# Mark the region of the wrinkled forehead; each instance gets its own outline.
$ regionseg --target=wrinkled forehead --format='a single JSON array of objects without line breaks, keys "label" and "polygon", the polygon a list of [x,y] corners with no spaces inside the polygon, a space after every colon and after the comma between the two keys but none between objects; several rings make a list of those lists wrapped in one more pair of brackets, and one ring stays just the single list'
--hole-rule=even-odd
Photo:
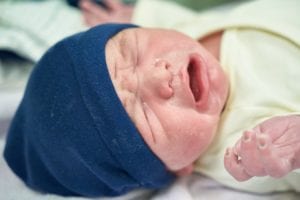
[{"label": "wrinkled forehead", "polygon": [[160,43],[166,41],[171,41],[176,42],[175,38],[181,39],[185,39],[190,38],[182,33],[179,32],[174,30],[169,29],[155,28],[142,28],[140,27],[136,28],[126,29],[121,31],[110,39],[114,40],[119,43],[120,47],[124,48],[128,47],[128,45],[133,43],[137,40],[148,40],[153,42],[155,41]]},{"label": "wrinkled forehead", "polygon": [[175,30],[158,28],[144,28],[138,27],[140,28],[135,28],[127,29],[123,30],[113,37],[111,39],[118,47],[123,56],[127,51],[131,51],[134,49],[136,49],[140,55],[140,53],[149,53],[149,52],[143,52],[146,48],[147,50],[151,49],[157,52],[161,50],[172,50],[176,45],[176,48],[184,48],[190,45],[194,46],[195,40],[188,36],[182,33]]},{"label": "wrinkled forehead", "polygon": [[109,65],[114,65],[115,60],[117,60],[121,58],[127,58],[131,51],[135,50],[137,47],[137,40],[136,38],[137,34],[137,30],[141,28],[132,28],[130,29],[126,29],[121,31],[117,34],[108,40],[108,41],[105,47],[106,61],[109,68],[111,66]]},{"label": "wrinkled forehead", "polygon": [[126,29],[121,31],[117,34],[112,37],[108,42],[108,43],[111,42],[115,43],[116,46],[117,44],[120,48],[125,49],[129,46],[135,42],[137,35],[137,34],[141,28],[133,28],[129,29]]}]

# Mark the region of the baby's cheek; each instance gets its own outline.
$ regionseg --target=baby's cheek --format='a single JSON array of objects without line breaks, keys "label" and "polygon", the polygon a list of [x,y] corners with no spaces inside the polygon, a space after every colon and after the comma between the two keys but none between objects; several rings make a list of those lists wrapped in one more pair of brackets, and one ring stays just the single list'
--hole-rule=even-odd
[{"label": "baby's cheek", "polygon": [[196,126],[195,124],[195,127],[201,127],[201,130],[200,128],[196,129],[196,128],[189,133],[188,132],[188,136],[186,136],[186,141],[183,142],[185,146],[186,155],[189,159],[194,160],[198,159],[211,144],[214,138],[215,132],[215,130],[213,126],[211,126],[205,127],[204,125],[200,126],[199,121]]},{"label": "baby's cheek", "polygon": [[195,134],[195,135],[190,136],[189,140],[185,142],[184,146],[185,144],[186,155],[190,160],[194,160],[200,157],[204,150],[209,145],[208,140]]},{"label": "baby's cheek", "polygon": [[200,157],[204,150],[207,145],[208,144],[204,144],[203,140],[196,134],[186,134],[188,135],[185,138],[181,138],[181,140],[177,142],[175,151],[178,153],[173,154],[177,161],[176,166],[177,164],[177,170],[178,168],[180,169],[181,168],[192,164]]}]

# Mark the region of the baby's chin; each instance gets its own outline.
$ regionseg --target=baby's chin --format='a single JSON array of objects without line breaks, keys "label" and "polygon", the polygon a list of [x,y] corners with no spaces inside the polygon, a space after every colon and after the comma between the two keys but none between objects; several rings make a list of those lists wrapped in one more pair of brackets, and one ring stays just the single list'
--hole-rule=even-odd
[{"label": "baby's chin", "polygon": [[[194,166],[197,159],[190,159],[186,160],[183,160],[179,161],[175,164],[172,166],[166,166],[170,171],[178,176],[186,176],[190,174],[194,171],[195,166]],[[199,157],[201,156],[200,154]]]},{"label": "baby's chin", "polygon": [[178,170],[172,172],[178,176],[186,176],[191,174],[194,170],[194,168],[195,168],[193,163],[189,165]]},{"label": "baby's chin", "polygon": [[[218,125],[220,120],[220,116],[216,117],[210,118],[210,124],[207,122],[209,124],[205,132],[204,131],[200,140],[197,136],[197,138],[191,138],[191,141],[197,141],[194,143],[189,142],[187,143],[180,143],[183,145],[178,144],[178,149],[177,153],[174,154],[170,153],[170,158],[168,163],[164,161],[164,163],[168,168],[169,169],[174,172],[190,169],[198,159],[205,155],[205,154],[212,144],[216,136],[216,131],[217,133]],[[182,154],[178,153],[180,152],[185,152]]]},{"label": "baby's chin", "polygon": [[179,172],[183,173],[183,172],[187,173],[186,172],[194,169],[194,164],[205,152],[209,146],[209,144],[204,148],[203,148],[198,152],[196,152],[192,155],[187,155],[183,157],[177,157],[175,162],[175,160],[171,163],[164,163],[170,171],[171,171],[177,174]]}]

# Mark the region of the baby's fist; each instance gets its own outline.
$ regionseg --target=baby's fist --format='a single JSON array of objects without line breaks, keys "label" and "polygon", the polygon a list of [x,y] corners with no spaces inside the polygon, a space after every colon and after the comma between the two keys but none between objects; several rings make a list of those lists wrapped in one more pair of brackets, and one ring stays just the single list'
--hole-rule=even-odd
[{"label": "baby's fist", "polygon": [[291,171],[297,168],[300,168],[300,116],[294,115],[289,116],[275,117],[267,120],[257,126],[251,131],[245,131],[242,138],[236,143],[235,147],[227,149],[224,159],[224,164],[227,171],[235,178],[240,181],[244,181],[249,179],[254,176],[264,176],[268,175],[272,177],[279,178],[286,175]]}]

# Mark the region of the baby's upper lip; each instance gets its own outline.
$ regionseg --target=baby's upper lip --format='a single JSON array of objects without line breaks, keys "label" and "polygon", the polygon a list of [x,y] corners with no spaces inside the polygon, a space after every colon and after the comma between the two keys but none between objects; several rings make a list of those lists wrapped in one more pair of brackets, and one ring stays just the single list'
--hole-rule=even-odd
[{"label": "baby's upper lip", "polygon": [[208,81],[207,68],[206,64],[199,54],[190,54],[189,62],[186,68],[186,73],[188,78],[186,82],[190,94],[193,99],[195,104],[197,108],[201,108],[207,101],[208,97],[209,86]]}]

